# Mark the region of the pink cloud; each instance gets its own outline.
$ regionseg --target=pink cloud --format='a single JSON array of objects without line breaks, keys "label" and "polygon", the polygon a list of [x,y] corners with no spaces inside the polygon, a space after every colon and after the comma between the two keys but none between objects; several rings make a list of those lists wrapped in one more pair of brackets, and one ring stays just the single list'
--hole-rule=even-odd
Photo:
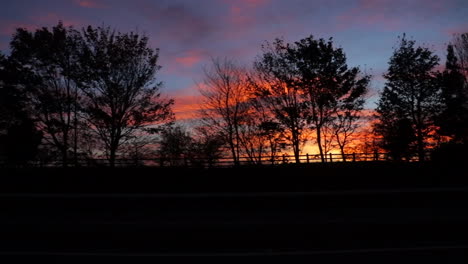
[{"label": "pink cloud", "polygon": [[182,56],[178,57],[175,58],[175,62],[184,66],[185,67],[190,67],[196,64],[201,61],[204,57],[202,53],[199,51],[190,51],[188,52]]},{"label": "pink cloud", "polygon": [[241,2],[250,7],[255,8],[263,6],[267,4],[270,0],[242,0],[237,2]]},{"label": "pink cloud", "polygon": [[256,23],[256,18],[258,14],[255,13],[257,9],[264,6],[270,2],[270,0],[226,0],[226,2],[230,6],[229,11],[229,20],[236,26],[241,26],[248,27]]},{"label": "pink cloud", "polygon": [[80,6],[80,7],[87,8],[102,8],[105,6],[96,1],[88,0],[74,0],[74,3]]},{"label": "pink cloud", "polygon": [[34,21],[35,24],[38,24],[38,26],[44,26],[52,24],[53,25],[57,24],[61,20],[63,24],[65,26],[75,26],[80,25],[83,23],[81,21],[74,19],[65,18],[64,16],[61,16],[55,13],[44,13],[46,14],[42,14],[31,17],[30,20]]},{"label": "pink cloud", "polygon": [[29,30],[33,30],[37,28],[38,28],[38,26],[31,23],[18,22],[14,21],[1,21],[0,19],[0,35],[9,36],[13,34],[17,28],[24,28]]},{"label": "pink cloud", "polygon": [[445,29],[444,32],[446,35],[452,36],[458,34],[460,34],[468,32],[468,24],[462,24],[460,25],[448,28]]}]

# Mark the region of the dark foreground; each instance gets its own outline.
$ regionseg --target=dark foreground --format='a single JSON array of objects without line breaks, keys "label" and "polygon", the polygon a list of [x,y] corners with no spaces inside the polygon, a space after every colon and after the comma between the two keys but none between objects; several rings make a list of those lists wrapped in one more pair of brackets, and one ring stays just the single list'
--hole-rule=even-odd
[{"label": "dark foreground", "polygon": [[3,169],[0,173],[0,262],[4,259],[28,262],[57,261],[61,263],[154,263],[160,260],[184,261],[188,259],[210,256],[216,262],[269,261],[273,258],[293,262],[317,260],[337,263],[465,263],[468,259],[468,174],[465,166],[422,164],[350,163],[344,164],[225,169],[140,168],[114,169]]}]

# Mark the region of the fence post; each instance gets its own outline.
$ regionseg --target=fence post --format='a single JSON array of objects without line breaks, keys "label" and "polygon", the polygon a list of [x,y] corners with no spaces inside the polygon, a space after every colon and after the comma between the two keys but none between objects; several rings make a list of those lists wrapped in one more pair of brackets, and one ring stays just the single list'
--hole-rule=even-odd
[{"label": "fence post", "polygon": [[307,163],[311,162],[310,161],[308,152],[306,155]]},{"label": "fence post", "polygon": [[282,157],[283,157],[283,164],[287,163],[286,162],[286,156],[284,153]]},{"label": "fence post", "polygon": [[333,162],[332,155],[332,153],[329,153],[330,162]]},{"label": "fence post", "polygon": [[356,154],[354,151],[352,155],[353,159],[353,162],[356,162]]}]

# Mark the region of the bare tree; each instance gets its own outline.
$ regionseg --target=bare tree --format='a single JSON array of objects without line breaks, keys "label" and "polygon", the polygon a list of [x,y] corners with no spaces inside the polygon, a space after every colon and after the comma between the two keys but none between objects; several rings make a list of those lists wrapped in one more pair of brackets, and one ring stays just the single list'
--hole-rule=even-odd
[{"label": "bare tree", "polygon": [[120,145],[133,137],[135,131],[155,132],[155,125],[170,121],[174,118],[171,108],[173,101],[161,97],[160,91],[161,83],[156,81],[154,75],[161,68],[157,63],[159,50],[148,47],[148,38],[133,32],[127,33],[116,32],[107,27],[94,28],[90,26],[83,31],[83,40],[84,44],[82,48],[81,63],[84,70],[83,74],[84,84],[82,90],[85,95],[85,111],[88,122],[105,145],[105,149],[110,165],[114,166],[117,153]]},{"label": "bare tree", "polygon": [[332,128],[336,143],[340,150],[342,156],[342,160],[346,162],[346,149],[349,144],[353,139],[353,137],[360,126],[359,120],[361,119],[363,106],[363,102],[350,105],[345,105],[338,110],[334,117],[332,124]]},{"label": "bare tree", "polygon": [[229,147],[235,165],[240,165],[241,145],[241,133],[240,128],[242,123],[246,116],[248,109],[246,102],[248,97],[245,70],[231,60],[226,59],[213,59],[210,67],[205,69],[203,83],[200,87],[200,92],[203,98],[200,111],[204,124],[219,132],[224,138]]},{"label": "bare tree", "polygon": [[248,112],[247,112],[240,128],[240,139],[242,147],[242,152],[246,154],[250,162],[254,164],[263,164],[265,156],[269,158],[270,162],[274,162],[279,149],[279,142],[282,138],[284,136],[278,123],[274,121],[273,117],[263,101],[259,98],[251,98],[246,102],[248,106]]}]

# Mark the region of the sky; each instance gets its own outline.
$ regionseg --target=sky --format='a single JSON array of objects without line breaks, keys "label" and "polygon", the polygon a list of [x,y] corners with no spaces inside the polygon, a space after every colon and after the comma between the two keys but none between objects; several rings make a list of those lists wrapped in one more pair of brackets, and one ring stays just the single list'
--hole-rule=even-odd
[{"label": "sky", "polygon": [[[279,37],[293,43],[312,34],[315,38],[326,38],[333,37],[335,45],[343,48],[347,56],[349,66],[360,66],[363,71],[373,75],[372,88],[375,95],[383,86],[384,80],[382,75],[386,70],[388,61],[397,42],[397,36],[405,33],[421,45],[428,47],[441,57],[441,63],[444,62],[446,45],[456,33],[468,32],[468,0],[259,0],[2,0],[0,6],[0,50],[8,54],[10,39],[16,28],[21,27],[33,30],[39,27],[56,25],[60,19],[65,24],[79,28],[89,25],[99,26],[104,25],[110,26],[122,32],[137,31],[146,34],[150,39],[150,46],[161,49],[159,64],[163,67],[156,77],[164,83],[163,92],[176,100],[175,112],[179,119],[189,117],[198,96],[197,83],[201,83],[203,76],[203,68],[209,65],[211,58],[221,57],[231,58],[243,65],[250,66],[254,60],[261,52],[261,44]],[[367,104],[371,108],[375,105]]]}]

